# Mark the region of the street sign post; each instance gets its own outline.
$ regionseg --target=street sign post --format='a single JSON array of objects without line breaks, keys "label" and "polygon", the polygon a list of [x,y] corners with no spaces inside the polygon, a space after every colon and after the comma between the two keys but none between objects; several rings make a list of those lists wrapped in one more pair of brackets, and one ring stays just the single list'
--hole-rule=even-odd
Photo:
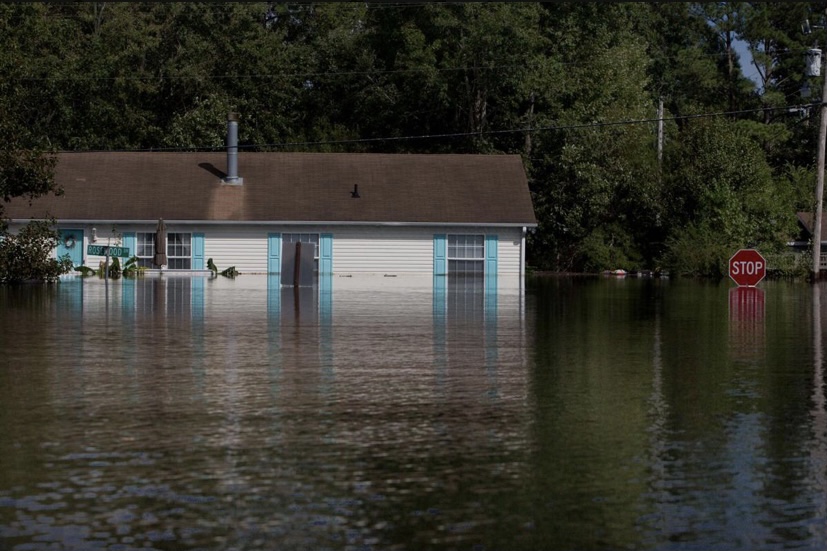
[{"label": "street sign post", "polygon": [[109,257],[130,257],[130,252],[128,247],[119,247],[107,245],[87,245],[87,255],[105,256],[105,260],[103,268],[104,279],[108,281],[109,267]]},{"label": "street sign post", "polygon": [[130,250],[126,247],[120,247],[101,245],[88,245],[86,254],[98,256],[129,257],[130,255]]},{"label": "street sign post", "polygon": [[766,276],[766,262],[762,255],[756,250],[752,249],[742,249],[735,253],[729,260],[729,276],[740,286],[755,286]]}]

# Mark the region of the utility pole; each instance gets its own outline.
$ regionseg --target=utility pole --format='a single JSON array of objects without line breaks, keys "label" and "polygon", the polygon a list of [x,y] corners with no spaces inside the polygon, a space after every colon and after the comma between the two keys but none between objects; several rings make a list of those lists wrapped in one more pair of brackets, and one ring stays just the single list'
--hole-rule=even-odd
[{"label": "utility pole", "polygon": [[[821,239],[824,185],[825,157],[825,147],[827,147],[827,75],[821,75],[823,80],[822,92],[820,102],[820,124],[817,155],[817,171],[816,204],[813,226],[813,266],[812,271],[813,281],[818,281],[820,277],[821,257]],[[821,51],[821,65],[825,66],[825,53]],[[824,13],[827,15],[827,8]]]},{"label": "utility pole", "polygon": [[[820,126],[818,142],[817,163],[816,210],[814,217],[813,244],[813,280],[818,281],[820,277],[822,217],[823,206],[825,159],[825,147],[827,147],[827,102],[827,76],[823,75],[823,85],[820,108]],[[822,53],[822,62],[824,62],[824,53]]]}]

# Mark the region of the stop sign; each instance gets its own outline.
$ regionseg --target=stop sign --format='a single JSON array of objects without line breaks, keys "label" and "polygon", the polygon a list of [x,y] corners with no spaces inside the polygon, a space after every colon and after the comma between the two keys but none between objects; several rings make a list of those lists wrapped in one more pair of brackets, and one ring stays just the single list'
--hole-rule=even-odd
[{"label": "stop sign", "polygon": [[729,260],[729,276],[740,286],[754,286],[762,280],[766,274],[766,262],[762,255],[757,251],[753,249],[742,249],[735,253]]}]

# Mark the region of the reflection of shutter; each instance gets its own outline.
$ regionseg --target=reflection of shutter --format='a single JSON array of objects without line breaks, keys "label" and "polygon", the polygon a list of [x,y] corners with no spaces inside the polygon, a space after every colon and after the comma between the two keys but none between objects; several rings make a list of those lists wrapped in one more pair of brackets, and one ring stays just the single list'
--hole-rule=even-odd
[{"label": "reflection of shutter", "polygon": [[137,252],[136,243],[136,234],[133,232],[124,232],[123,235],[123,246],[128,249],[128,253],[130,258],[136,256]]},{"label": "reflection of shutter", "polygon": [[199,270],[205,269],[204,250],[204,233],[192,233],[192,269]]},{"label": "reflection of shutter", "polygon": [[191,317],[195,320],[203,321],[204,313],[204,286],[205,276],[191,277]]},{"label": "reflection of shutter", "polygon": [[447,237],[443,234],[436,234],[434,237],[434,275],[447,275]]},{"label": "reflection of shutter", "polygon": [[333,238],[332,234],[320,234],[319,274],[332,274],[332,242]]},{"label": "reflection of shutter", "polygon": [[268,236],[268,273],[273,274],[281,273],[280,257],[281,249],[281,234],[277,233],[270,233]]},{"label": "reflection of shutter", "polygon": [[[136,291],[135,278],[129,277],[131,278],[123,278],[121,285],[121,302],[123,317],[129,319],[133,319],[135,310],[135,295]],[[126,243],[126,234],[124,234],[124,243]],[[130,249],[130,254],[134,255]]]},{"label": "reflection of shutter", "polygon": [[498,235],[485,235],[485,268],[484,272],[485,288],[489,295],[492,293],[496,294],[497,288],[498,254]]}]

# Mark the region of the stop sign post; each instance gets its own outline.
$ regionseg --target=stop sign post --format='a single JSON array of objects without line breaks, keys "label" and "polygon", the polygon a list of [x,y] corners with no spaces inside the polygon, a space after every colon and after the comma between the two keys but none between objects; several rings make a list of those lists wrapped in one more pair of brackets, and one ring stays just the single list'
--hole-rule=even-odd
[{"label": "stop sign post", "polygon": [[742,249],[735,253],[729,260],[729,276],[740,286],[755,286],[766,276],[766,262],[762,255],[756,250],[752,249]]}]

